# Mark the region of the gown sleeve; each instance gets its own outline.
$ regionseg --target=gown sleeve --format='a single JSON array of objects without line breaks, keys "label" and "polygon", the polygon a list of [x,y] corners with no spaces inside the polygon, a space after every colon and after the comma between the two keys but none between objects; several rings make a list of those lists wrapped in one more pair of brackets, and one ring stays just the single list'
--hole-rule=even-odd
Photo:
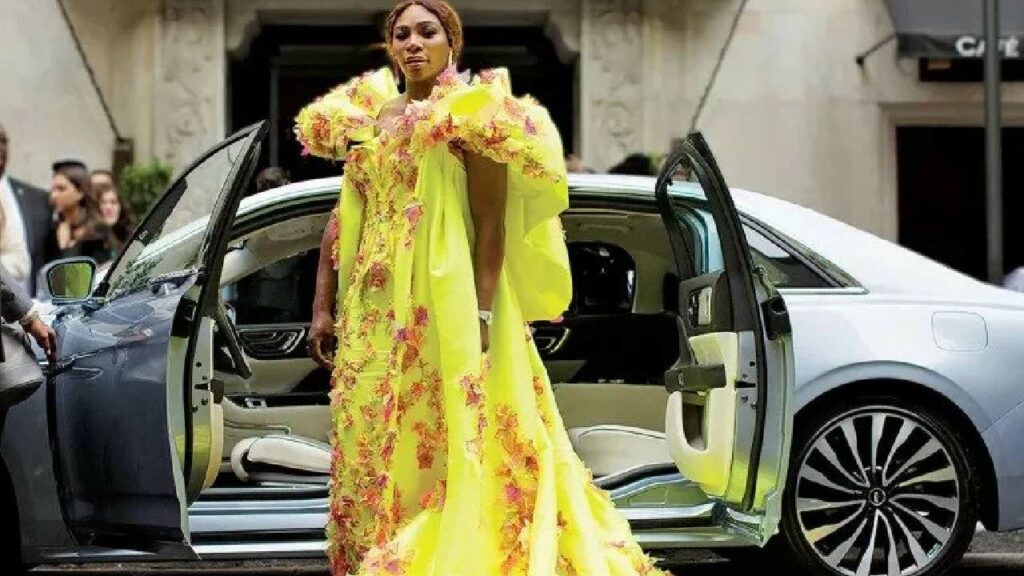
[{"label": "gown sleeve", "polygon": [[508,188],[505,221],[505,268],[525,321],[554,320],[567,309],[572,297],[572,283],[564,233],[558,215],[568,207],[568,187],[561,138],[546,109],[530,97],[516,97],[512,95],[506,69],[483,71],[469,84],[452,91],[438,103],[440,121],[427,126],[415,136],[425,148],[447,140],[463,148],[507,165]]}]

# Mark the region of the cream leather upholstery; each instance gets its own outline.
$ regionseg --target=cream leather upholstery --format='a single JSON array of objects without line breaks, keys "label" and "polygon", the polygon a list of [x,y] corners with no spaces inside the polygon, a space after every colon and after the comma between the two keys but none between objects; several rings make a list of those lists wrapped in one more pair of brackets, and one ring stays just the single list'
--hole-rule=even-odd
[{"label": "cream leather upholstery", "polygon": [[688,403],[681,392],[673,392],[669,400],[666,415],[666,427],[670,453],[684,476],[699,484],[706,495],[719,497],[724,496],[729,488],[735,438],[739,341],[736,333],[724,332],[699,335],[689,339],[696,363],[702,365],[722,364],[725,372],[725,387],[710,390],[705,397],[703,405]]},{"label": "cream leather upholstery", "polygon": [[572,428],[568,430],[569,437],[576,453],[596,477],[604,476],[645,465],[672,463],[664,433],[635,427],[615,425],[595,425],[595,426]]},{"label": "cream leather upholstery", "polygon": [[306,438],[289,435],[269,435],[245,439],[235,445],[231,454],[231,467],[238,479],[245,482],[325,483],[330,471],[330,445]]}]

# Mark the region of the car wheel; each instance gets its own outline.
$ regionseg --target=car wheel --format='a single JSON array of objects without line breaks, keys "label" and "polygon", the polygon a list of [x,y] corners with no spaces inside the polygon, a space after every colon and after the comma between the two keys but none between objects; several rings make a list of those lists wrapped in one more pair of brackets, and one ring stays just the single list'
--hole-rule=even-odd
[{"label": "car wheel", "polygon": [[972,539],[979,514],[979,479],[970,458],[969,447],[948,418],[928,406],[879,395],[818,412],[797,431],[780,527],[783,546],[794,563],[815,573],[848,576],[935,576],[943,574],[961,559]]}]

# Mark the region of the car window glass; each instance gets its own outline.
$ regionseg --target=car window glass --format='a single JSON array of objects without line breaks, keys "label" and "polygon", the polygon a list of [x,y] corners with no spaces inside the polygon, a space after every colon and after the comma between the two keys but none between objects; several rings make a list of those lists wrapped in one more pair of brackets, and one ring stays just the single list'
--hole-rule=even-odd
[{"label": "car window glass", "polygon": [[195,267],[211,214],[232,169],[244,151],[248,140],[241,139],[217,151],[178,180],[149,215],[140,234],[129,246],[115,270],[111,272],[109,296],[113,297],[136,290],[155,277]]},{"label": "car window glass", "polygon": [[233,319],[237,325],[281,324],[310,323],[312,315],[312,304],[315,288],[319,252],[318,248],[284,258],[248,275],[223,289],[222,293],[226,303],[233,312]]},{"label": "car window glass", "polygon": [[762,266],[766,270],[769,280],[778,288],[817,288],[830,286],[827,282],[793,255],[750,226],[744,225],[743,230],[750,249],[754,266]]},{"label": "car window glass", "polygon": [[573,298],[569,308],[570,314],[609,314],[630,313],[633,308],[636,286],[636,265],[631,255],[622,247],[604,242],[570,242],[567,246],[573,282]]}]

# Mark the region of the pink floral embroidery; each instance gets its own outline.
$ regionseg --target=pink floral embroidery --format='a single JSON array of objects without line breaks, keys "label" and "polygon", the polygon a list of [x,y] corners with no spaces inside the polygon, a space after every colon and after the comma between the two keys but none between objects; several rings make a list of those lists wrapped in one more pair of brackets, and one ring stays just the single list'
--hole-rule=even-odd
[{"label": "pink floral embroidery", "polygon": [[446,495],[446,482],[441,479],[434,488],[424,494],[420,501],[421,507],[425,509],[432,509],[439,510],[443,508]]},{"label": "pink floral embroidery", "polygon": [[502,566],[502,574],[525,573],[529,560],[529,538],[537,488],[536,477],[538,465],[536,449],[533,444],[521,437],[519,420],[514,408],[504,404],[500,404],[495,407],[496,417],[495,437],[504,450],[502,463],[498,466],[497,475],[503,485],[501,508],[506,510],[500,531],[501,537],[501,550],[505,557]]},{"label": "pink floral embroidery", "polygon": [[388,277],[387,270],[383,263],[378,261],[371,264],[367,277],[368,287],[373,290],[381,290],[387,285]]}]

